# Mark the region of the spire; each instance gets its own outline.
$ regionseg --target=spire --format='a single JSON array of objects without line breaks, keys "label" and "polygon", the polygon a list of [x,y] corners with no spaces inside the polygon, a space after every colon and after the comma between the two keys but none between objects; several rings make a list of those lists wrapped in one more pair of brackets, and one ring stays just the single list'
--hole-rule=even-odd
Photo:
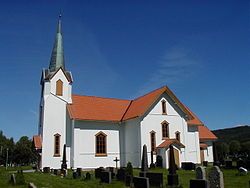
[{"label": "spire", "polygon": [[63,47],[63,43],[61,27],[61,15],[60,13],[58,21],[57,30],[56,36],[53,48],[50,62],[49,69],[52,73],[53,72],[57,70],[61,67],[64,69],[65,69],[64,64],[64,58]]}]

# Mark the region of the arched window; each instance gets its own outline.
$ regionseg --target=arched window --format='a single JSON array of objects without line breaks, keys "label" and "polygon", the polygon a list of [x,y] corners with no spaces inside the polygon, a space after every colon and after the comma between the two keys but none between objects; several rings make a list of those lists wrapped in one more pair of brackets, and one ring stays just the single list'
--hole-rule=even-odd
[{"label": "arched window", "polygon": [[162,122],[162,138],[164,139],[169,138],[169,123],[167,121],[163,121],[165,122]]},{"label": "arched window", "polygon": [[63,83],[60,79],[56,81],[56,95],[61,96],[63,95]]},{"label": "arched window", "polygon": [[176,140],[178,140],[180,143],[180,132],[178,130],[175,134]]},{"label": "arched window", "polygon": [[55,157],[59,157],[60,155],[60,139],[61,135],[57,133],[57,134],[54,135],[54,155]]},{"label": "arched window", "polygon": [[166,101],[164,100],[161,101],[162,107],[162,114],[167,114],[166,105]]},{"label": "arched window", "polygon": [[107,135],[102,132],[100,132],[95,135],[96,137],[96,156],[107,156],[107,142],[106,144],[107,140]]},{"label": "arched window", "polygon": [[155,152],[156,150],[156,139],[155,132],[153,131],[150,132],[151,148],[151,151]]}]

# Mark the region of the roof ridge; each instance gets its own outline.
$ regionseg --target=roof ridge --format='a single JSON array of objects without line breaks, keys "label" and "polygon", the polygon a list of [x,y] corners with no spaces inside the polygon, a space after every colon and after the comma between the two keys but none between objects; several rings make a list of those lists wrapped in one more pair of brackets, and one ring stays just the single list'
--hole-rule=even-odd
[{"label": "roof ridge", "polygon": [[147,95],[148,95],[160,89],[163,89],[165,87],[166,88],[165,84],[164,86],[160,87],[149,92],[145,94],[134,99],[133,101],[137,100],[146,96]]},{"label": "roof ridge", "polygon": [[122,99],[109,97],[105,97],[97,96],[87,95],[73,94],[72,93],[73,96],[84,97],[100,98],[103,99],[110,99],[124,101],[131,101],[133,100],[126,99]]}]

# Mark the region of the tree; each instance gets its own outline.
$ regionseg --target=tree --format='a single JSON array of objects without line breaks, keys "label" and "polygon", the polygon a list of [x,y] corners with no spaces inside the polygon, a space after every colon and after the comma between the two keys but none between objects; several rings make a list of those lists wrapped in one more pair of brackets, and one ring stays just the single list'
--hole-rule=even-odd
[{"label": "tree", "polygon": [[234,154],[238,154],[238,153],[240,150],[241,149],[240,142],[236,140],[234,140],[230,142],[229,148],[231,153]]},{"label": "tree", "polygon": [[31,140],[26,136],[22,136],[16,144],[14,152],[15,155],[14,160],[17,164],[21,164],[28,165],[35,162],[36,160],[36,155],[33,149],[33,144]]}]

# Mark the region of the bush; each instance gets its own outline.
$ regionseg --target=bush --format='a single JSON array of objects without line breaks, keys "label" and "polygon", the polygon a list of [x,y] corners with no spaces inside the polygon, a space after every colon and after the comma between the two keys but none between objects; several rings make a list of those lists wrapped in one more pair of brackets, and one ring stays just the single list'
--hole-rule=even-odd
[{"label": "bush", "polygon": [[126,175],[129,176],[133,177],[133,167],[131,162],[128,162],[127,164],[126,171]]},{"label": "bush", "polygon": [[156,161],[156,166],[162,168],[163,166],[163,160],[162,156],[158,155],[157,154]]}]

